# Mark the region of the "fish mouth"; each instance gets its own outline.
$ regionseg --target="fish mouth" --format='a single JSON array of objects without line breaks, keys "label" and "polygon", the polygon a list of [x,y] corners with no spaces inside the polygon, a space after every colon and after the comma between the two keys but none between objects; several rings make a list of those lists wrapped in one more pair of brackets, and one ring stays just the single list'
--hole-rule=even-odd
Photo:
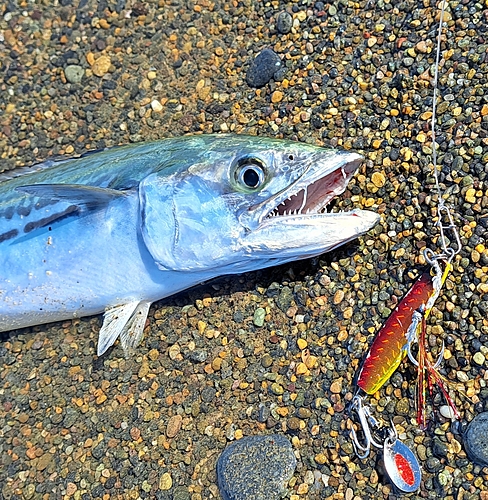
[{"label": "fish mouth", "polygon": [[263,224],[276,221],[282,218],[288,219],[293,218],[302,220],[308,218],[327,215],[327,207],[333,199],[344,192],[349,182],[361,164],[363,159],[360,155],[348,152],[338,155],[335,165],[330,166],[326,169],[318,167],[309,169],[291,185],[265,202],[262,207],[261,217],[259,222]]}]

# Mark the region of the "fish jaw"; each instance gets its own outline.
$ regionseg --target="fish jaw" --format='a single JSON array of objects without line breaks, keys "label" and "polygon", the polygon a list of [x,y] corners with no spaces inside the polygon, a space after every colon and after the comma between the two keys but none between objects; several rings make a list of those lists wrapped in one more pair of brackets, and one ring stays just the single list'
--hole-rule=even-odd
[{"label": "fish jaw", "polygon": [[376,213],[357,209],[347,212],[276,217],[265,219],[259,227],[246,237],[245,241],[249,254],[261,259],[273,259],[275,263],[282,263],[297,259],[303,259],[316,256],[334,249],[364,234],[377,224],[380,218]]},{"label": "fish jaw", "polygon": [[302,174],[295,182],[275,195],[257,205],[250,208],[248,212],[241,216],[241,223],[251,229],[244,238],[249,254],[265,259],[275,257],[279,262],[311,257],[331,250],[365,233],[377,224],[380,218],[376,213],[358,209],[347,212],[327,213],[326,207],[335,197],[343,193],[362,161],[362,157],[356,153],[346,152],[336,152],[332,155],[318,156],[307,171]]}]

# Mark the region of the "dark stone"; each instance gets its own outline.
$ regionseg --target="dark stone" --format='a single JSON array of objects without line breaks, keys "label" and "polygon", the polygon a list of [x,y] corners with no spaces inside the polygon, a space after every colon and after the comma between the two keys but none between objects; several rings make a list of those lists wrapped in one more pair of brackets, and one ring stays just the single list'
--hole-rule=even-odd
[{"label": "dark stone", "polygon": [[482,466],[488,466],[488,411],[477,415],[469,424],[464,435],[464,444],[468,457],[474,462]]},{"label": "dark stone", "polygon": [[209,403],[213,401],[215,397],[216,393],[216,390],[212,387],[207,386],[202,390],[201,395],[203,401],[207,403]]},{"label": "dark stone", "polygon": [[244,499],[265,500],[278,500],[284,491],[285,484],[291,477],[296,467],[296,459],[290,441],[280,435],[246,437],[229,445],[220,456],[217,463],[217,476],[219,488],[224,500],[240,500]]},{"label": "dark stone", "polygon": [[249,86],[257,88],[262,87],[268,83],[272,79],[274,75],[282,66],[281,60],[277,54],[271,49],[267,48],[259,53],[252,62],[246,76],[246,80]]},{"label": "dark stone", "polygon": [[293,25],[293,18],[288,12],[284,11],[278,14],[276,22],[276,27],[277,31],[281,34],[286,34],[290,32]]},{"label": "dark stone", "polygon": [[435,438],[433,442],[433,446],[432,448],[434,455],[438,457],[443,458],[447,457],[448,451],[447,445],[443,442],[437,438]]}]

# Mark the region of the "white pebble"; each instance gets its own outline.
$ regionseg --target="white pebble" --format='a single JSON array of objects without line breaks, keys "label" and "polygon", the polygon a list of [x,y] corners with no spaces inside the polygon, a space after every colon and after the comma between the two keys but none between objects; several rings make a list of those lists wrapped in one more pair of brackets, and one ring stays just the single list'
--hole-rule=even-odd
[{"label": "white pebble", "polygon": [[151,107],[154,112],[161,112],[163,109],[163,107],[161,103],[156,99],[154,99],[151,103]]},{"label": "white pebble", "polygon": [[443,417],[448,419],[455,420],[456,417],[453,409],[448,405],[444,405],[440,407],[440,412]]}]

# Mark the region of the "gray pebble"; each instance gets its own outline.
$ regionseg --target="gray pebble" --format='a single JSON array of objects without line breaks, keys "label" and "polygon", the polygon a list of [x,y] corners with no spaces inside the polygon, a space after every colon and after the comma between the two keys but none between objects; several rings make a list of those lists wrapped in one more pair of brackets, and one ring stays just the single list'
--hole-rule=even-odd
[{"label": "gray pebble", "polygon": [[483,466],[488,466],[488,412],[484,412],[477,415],[469,424],[464,435],[464,442],[466,451],[470,459],[474,462]]},{"label": "gray pebble", "polygon": [[263,326],[266,313],[265,309],[261,308],[257,308],[254,314],[253,322],[254,324],[255,325],[259,327]]},{"label": "gray pebble", "polygon": [[85,70],[81,66],[75,65],[69,65],[65,67],[64,72],[66,78],[69,83],[80,83],[84,75]]},{"label": "gray pebble", "polygon": [[278,500],[284,491],[286,482],[291,478],[296,466],[296,459],[290,442],[283,436],[277,435],[246,437],[228,446],[219,457],[217,464],[217,474],[219,487],[224,500]]},{"label": "gray pebble", "polygon": [[246,80],[249,86],[258,88],[264,86],[272,79],[274,74],[281,68],[281,60],[277,54],[271,49],[267,48],[260,52],[252,62],[246,76]]},{"label": "gray pebble", "polygon": [[290,32],[293,24],[293,20],[291,15],[288,12],[284,11],[279,13],[276,22],[276,27],[277,31],[281,34],[286,34]]}]

